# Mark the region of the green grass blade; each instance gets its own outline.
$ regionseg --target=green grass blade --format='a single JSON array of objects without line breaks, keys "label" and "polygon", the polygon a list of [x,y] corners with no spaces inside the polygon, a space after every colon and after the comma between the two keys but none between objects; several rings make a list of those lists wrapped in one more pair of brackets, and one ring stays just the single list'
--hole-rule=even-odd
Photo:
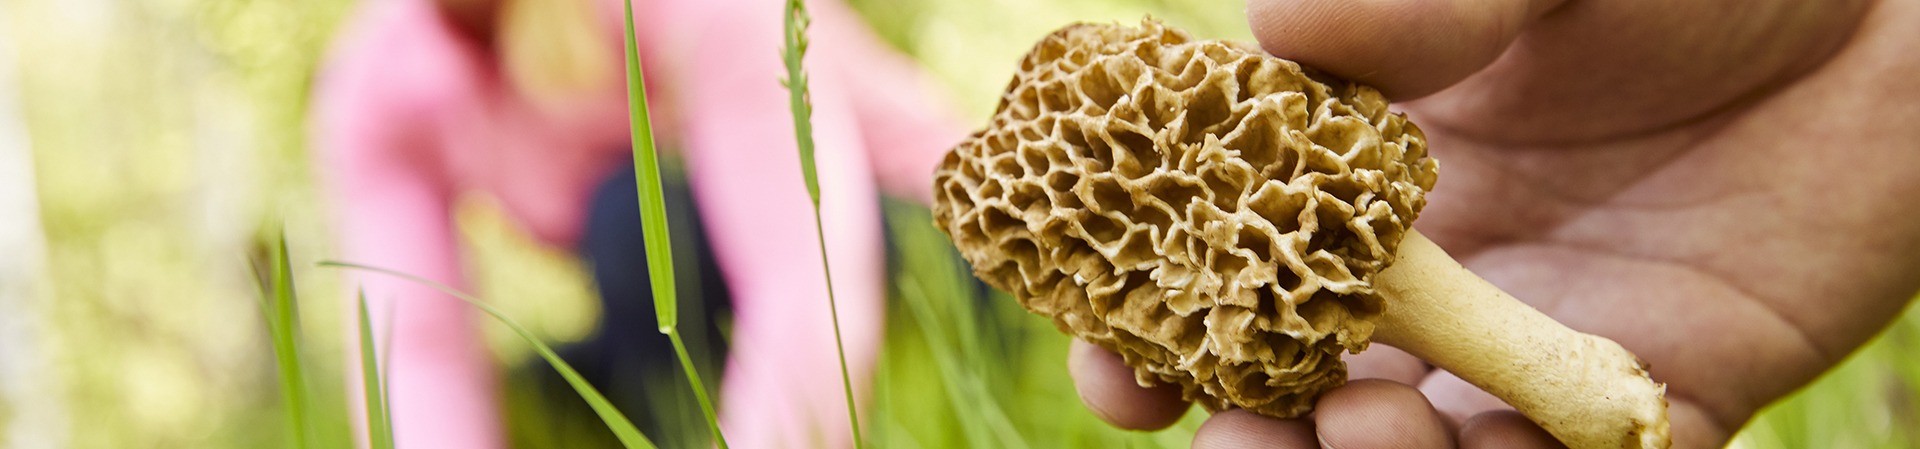
[{"label": "green grass blade", "polygon": [[397,317],[395,303],[388,300],[385,316],[389,317],[382,327],[379,352],[379,378],[382,388],[380,400],[381,411],[388,419],[387,428],[392,432],[391,418],[394,416],[391,409],[391,390],[387,387],[391,385],[392,347],[394,336],[393,327]]},{"label": "green grass blade", "polygon": [[720,449],[728,449],[728,444],[718,425],[714,407],[703,386],[677,329],[677,292],[673,267],[672,248],[657,150],[654,144],[645,90],[644,76],[634,29],[632,3],[628,0],[624,2],[624,40],[629,99],[629,109],[633,143],[632,147],[643,232],[647,262],[659,330],[670,337],[712,435]]},{"label": "green grass blade", "polygon": [[[906,304],[914,320],[922,329],[921,335],[933,356],[939,375],[941,388],[951,399],[949,403],[957,423],[968,439],[970,445],[983,446],[993,439],[977,410],[983,408],[982,404],[964,381],[962,372],[945,329],[940,320],[926,303],[930,301],[924,287],[909,274],[904,277],[900,289],[903,293],[902,302]],[[1001,447],[1014,447],[1008,443],[1021,443],[1017,439],[1010,441],[1000,441]]]},{"label": "green grass blade", "polygon": [[272,250],[270,285],[263,289],[268,294],[263,303],[280,380],[293,441],[292,447],[298,449],[308,447],[309,432],[312,427],[309,414],[309,394],[300,353],[297,301],[285,237],[281,235]]},{"label": "green grass blade", "polygon": [[632,449],[646,448],[651,449],[656,447],[616,408],[584,379],[551,348],[540,341],[536,336],[492,306],[476,298],[445,285],[425,278],[389,269],[344,262],[324,261],[319,266],[355,269],[390,275],[430,287],[450,295],[475,307],[507,326],[535,349],[537,353],[551,365],[588,404],[616,436],[625,448]]},{"label": "green grass blade", "polygon": [[[977,299],[966,294],[971,286],[958,281],[961,271],[954,263],[946,239],[924,220],[926,209],[903,210],[896,206],[887,209],[890,232],[901,249],[900,289],[902,302],[920,326],[940,370],[944,389],[955,399],[952,403],[958,420],[969,433],[973,445],[987,445],[989,440],[982,434],[991,434],[996,447],[1015,449],[1029,447],[1004,410],[993,396],[983,373],[962,368],[988,366],[989,359],[979,347],[974,310]],[[936,292],[946,292],[939,303],[948,306],[936,309]],[[955,323],[955,328],[948,328],[945,323]]]},{"label": "green grass blade", "polygon": [[400,318],[393,301],[386,301],[386,324],[380,327],[380,376],[380,413],[386,414],[388,433],[394,430],[394,391],[388,387],[394,385],[394,322]]},{"label": "green grass blade", "polygon": [[386,400],[385,385],[380,362],[380,353],[376,352],[376,342],[374,341],[370,315],[364,290],[358,293],[358,329],[360,340],[363,388],[365,403],[369,445],[372,449],[393,449],[395,445],[393,438],[391,421]]},{"label": "green grass blade", "polygon": [[674,280],[669,231],[657,152],[654,143],[646,97],[644,78],[635,35],[631,0],[625,1],[625,40],[626,66],[634,168],[642,218],[647,260],[659,329],[663,334],[677,326],[677,294]]},{"label": "green grass blade", "polygon": [[814,154],[814,142],[812,134],[810,97],[807,80],[802,64],[807,45],[806,30],[810,22],[803,0],[788,0],[786,4],[783,58],[787,71],[787,78],[782,82],[790,94],[790,107],[794,120],[795,137],[806,185],[813,208],[818,243],[820,247],[829,303],[849,420],[856,449],[864,446],[838,315],[820,208],[820,193]]}]

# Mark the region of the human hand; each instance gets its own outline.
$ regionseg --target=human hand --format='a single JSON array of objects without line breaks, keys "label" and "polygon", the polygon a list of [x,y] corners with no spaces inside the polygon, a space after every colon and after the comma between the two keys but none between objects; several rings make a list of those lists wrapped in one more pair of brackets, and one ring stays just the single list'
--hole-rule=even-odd
[{"label": "human hand", "polygon": [[[1896,204],[1920,195],[1920,106],[1919,34],[1907,27],[1920,18],[1920,0],[1812,2],[1753,0],[1580,2],[1553,0],[1249,0],[1248,11],[1254,32],[1268,52],[1381,88],[1424,130],[1443,174],[1417,227],[1479,275],[1575,329],[1614,339],[1650,363],[1655,380],[1666,382],[1676,448],[1720,447],[1761,407],[1813,379],[1884,327],[1920,286],[1920,210]],[[1405,353],[1379,345],[1348,359],[1353,383],[1324,395],[1311,419],[1275,420],[1236,410],[1216,414],[1199,430],[1194,447],[1555,447],[1552,438],[1497,399]],[[1169,425],[1187,409],[1172,387],[1140,388],[1117,356],[1080,342],[1069,363],[1084,400],[1094,412],[1121,428],[1152,429]]]}]

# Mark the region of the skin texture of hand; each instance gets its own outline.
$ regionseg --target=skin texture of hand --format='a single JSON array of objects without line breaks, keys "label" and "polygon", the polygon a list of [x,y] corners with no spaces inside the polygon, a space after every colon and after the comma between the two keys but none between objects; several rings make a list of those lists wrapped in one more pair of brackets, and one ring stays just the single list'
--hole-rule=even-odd
[{"label": "skin texture of hand", "polygon": [[[1885,327],[1920,286],[1920,217],[1920,130],[1920,39],[1920,1],[1656,0],[1250,0],[1248,18],[1263,47],[1274,54],[1381,88],[1426,132],[1441,167],[1441,179],[1416,227],[1481,276],[1573,328],[1614,339],[1650,363],[1655,380],[1667,383],[1675,448],[1719,448],[1762,407],[1812,380]],[[1275,420],[1236,410],[1216,414],[1199,430],[1194,447],[1557,447],[1549,435],[1491,396],[1394,348],[1378,345],[1349,359],[1355,381],[1324,396],[1310,419]],[[1117,357],[1081,342],[1069,362],[1083,398],[1096,414],[1125,429],[1154,429],[1169,425],[1187,409],[1174,391],[1137,387]]]}]

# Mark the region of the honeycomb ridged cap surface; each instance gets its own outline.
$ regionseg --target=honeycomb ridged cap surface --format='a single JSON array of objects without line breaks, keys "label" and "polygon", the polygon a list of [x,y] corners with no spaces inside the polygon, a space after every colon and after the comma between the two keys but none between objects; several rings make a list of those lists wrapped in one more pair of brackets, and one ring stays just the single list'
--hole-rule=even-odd
[{"label": "honeycomb ridged cap surface", "polygon": [[1142,385],[1179,384],[1187,398],[1211,409],[1242,408],[1278,418],[1305,415],[1321,392],[1346,382],[1342,352],[1364,350],[1384,306],[1368,282],[1386,265],[1422,207],[1436,179],[1436,163],[1427,156],[1424,135],[1371,88],[1320,76],[1242,43],[1198,39],[1149,19],[1138,27],[1076,23],[1048,35],[1022,61],[988,126],[954,147],[936,170],[934,216],[983,281],[1010,293],[1032,312],[1049,317],[1062,331],[1121,354]]}]

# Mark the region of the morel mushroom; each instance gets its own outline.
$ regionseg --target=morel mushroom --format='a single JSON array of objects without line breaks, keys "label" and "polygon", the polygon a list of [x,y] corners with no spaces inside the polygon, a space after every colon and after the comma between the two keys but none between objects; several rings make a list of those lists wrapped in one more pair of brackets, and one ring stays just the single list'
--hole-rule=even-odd
[{"label": "morel mushroom", "polygon": [[1149,19],[1139,28],[1081,23],[1048,35],[1022,61],[989,126],[956,146],[937,168],[935,218],[982,278],[1077,337],[1121,354],[1143,385],[1179,384],[1186,398],[1214,410],[1236,407],[1275,417],[1304,416],[1321,393],[1347,381],[1342,352],[1360,352],[1374,340],[1406,350],[1500,397],[1573,448],[1666,447],[1669,441],[1663,385],[1654,383],[1635,356],[1609,340],[1569,329],[1476,277],[1411,228],[1438,176],[1423,135],[1372,88],[1332,79],[1240,43],[1194,39]]}]

